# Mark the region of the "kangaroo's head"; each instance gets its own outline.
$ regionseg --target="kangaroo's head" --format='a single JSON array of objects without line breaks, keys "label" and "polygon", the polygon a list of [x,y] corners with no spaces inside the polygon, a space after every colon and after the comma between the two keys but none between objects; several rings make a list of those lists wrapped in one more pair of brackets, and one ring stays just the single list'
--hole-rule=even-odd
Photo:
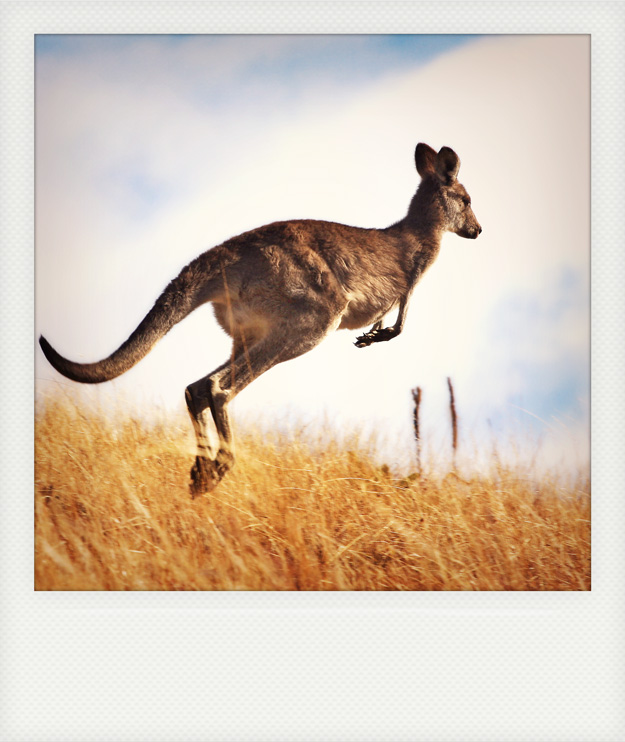
[{"label": "kangaroo's head", "polygon": [[427,144],[419,143],[416,148],[415,157],[417,170],[422,179],[422,188],[430,193],[428,200],[432,206],[436,206],[442,219],[442,226],[444,230],[453,232],[464,238],[475,239],[483,231],[472,209],[470,196],[462,184],[458,182],[457,177],[460,165],[460,160],[457,154],[451,148],[443,146],[438,153]]}]

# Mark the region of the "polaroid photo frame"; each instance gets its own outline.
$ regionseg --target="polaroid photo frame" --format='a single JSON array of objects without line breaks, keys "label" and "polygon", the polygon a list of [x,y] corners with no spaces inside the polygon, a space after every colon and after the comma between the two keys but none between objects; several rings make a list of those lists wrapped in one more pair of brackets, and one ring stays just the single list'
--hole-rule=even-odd
[{"label": "polaroid photo frame", "polygon": [[[622,646],[623,506],[621,502],[622,398],[615,384],[623,364],[619,336],[623,271],[621,209],[624,194],[618,166],[623,160],[623,54],[617,31],[623,20],[623,7],[575,3],[537,6],[350,3],[280,4],[252,3],[99,5],[61,4],[3,6],[1,41],[3,123],[2,182],[4,306],[2,332],[7,354],[3,369],[5,421],[3,425],[2,590],[3,735],[7,740],[192,739],[306,740],[451,739],[622,739]],[[400,34],[589,34],[591,47],[592,264],[591,273],[592,343],[592,590],[587,592],[528,593],[230,592],[191,593],[45,592],[33,590],[32,430],[34,335],[34,37],[43,33]]]}]

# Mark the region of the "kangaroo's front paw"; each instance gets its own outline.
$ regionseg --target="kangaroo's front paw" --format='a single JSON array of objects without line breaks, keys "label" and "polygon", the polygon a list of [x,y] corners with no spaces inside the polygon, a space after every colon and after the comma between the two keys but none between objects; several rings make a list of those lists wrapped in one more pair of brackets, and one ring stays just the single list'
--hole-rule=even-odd
[{"label": "kangaroo's front paw", "polygon": [[373,334],[373,330],[358,337],[355,342],[355,346],[359,348],[366,347],[374,342]]},{"label": "kangaroo's front paw", "polygon": [[381,328],[373,329],[363,335],[358,337],[355,343],[356,347],[365,347],[373,343],[378,342],[387,341],[397,336],[400,333],[393,327],[386,328]]},{"label": "kangaroo's front paw", "polygon": [[393,327],[389,327],[385,328],[381,328],[372,331],[373,336],[373,342],[379,342],[386,341],[390,340],[395,337],[399,334],[397,330]]}]

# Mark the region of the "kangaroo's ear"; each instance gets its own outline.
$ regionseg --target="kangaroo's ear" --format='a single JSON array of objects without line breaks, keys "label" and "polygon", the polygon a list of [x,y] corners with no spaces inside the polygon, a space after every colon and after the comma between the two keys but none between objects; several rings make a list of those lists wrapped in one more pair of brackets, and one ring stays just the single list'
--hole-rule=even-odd
[{"label": "kangaroo's ear", "polygon": [[436,157],[435,171],[440,180],[445,184],[450,184],[456,179],[460,166],[460,159],[453,149],[443,145]]},{"label": "kangaroo's ear", "polygon": [[419,174],[422,177],[429,173],[434,173],[437,155],[436,151],[426,144],[424,143],[419,143],[416,148],[415,153],[415,157],[416,167]]}]

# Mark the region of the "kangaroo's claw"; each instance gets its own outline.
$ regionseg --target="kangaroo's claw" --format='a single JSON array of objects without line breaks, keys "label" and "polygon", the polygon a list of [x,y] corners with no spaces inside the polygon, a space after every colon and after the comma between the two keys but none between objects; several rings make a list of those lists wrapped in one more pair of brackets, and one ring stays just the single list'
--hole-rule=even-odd
[{"label": "kangaroo's claw", "polygon": [[373,332],[369,332],[357,337],[354,345],[359,348],[366,347],[374,342]]}]

